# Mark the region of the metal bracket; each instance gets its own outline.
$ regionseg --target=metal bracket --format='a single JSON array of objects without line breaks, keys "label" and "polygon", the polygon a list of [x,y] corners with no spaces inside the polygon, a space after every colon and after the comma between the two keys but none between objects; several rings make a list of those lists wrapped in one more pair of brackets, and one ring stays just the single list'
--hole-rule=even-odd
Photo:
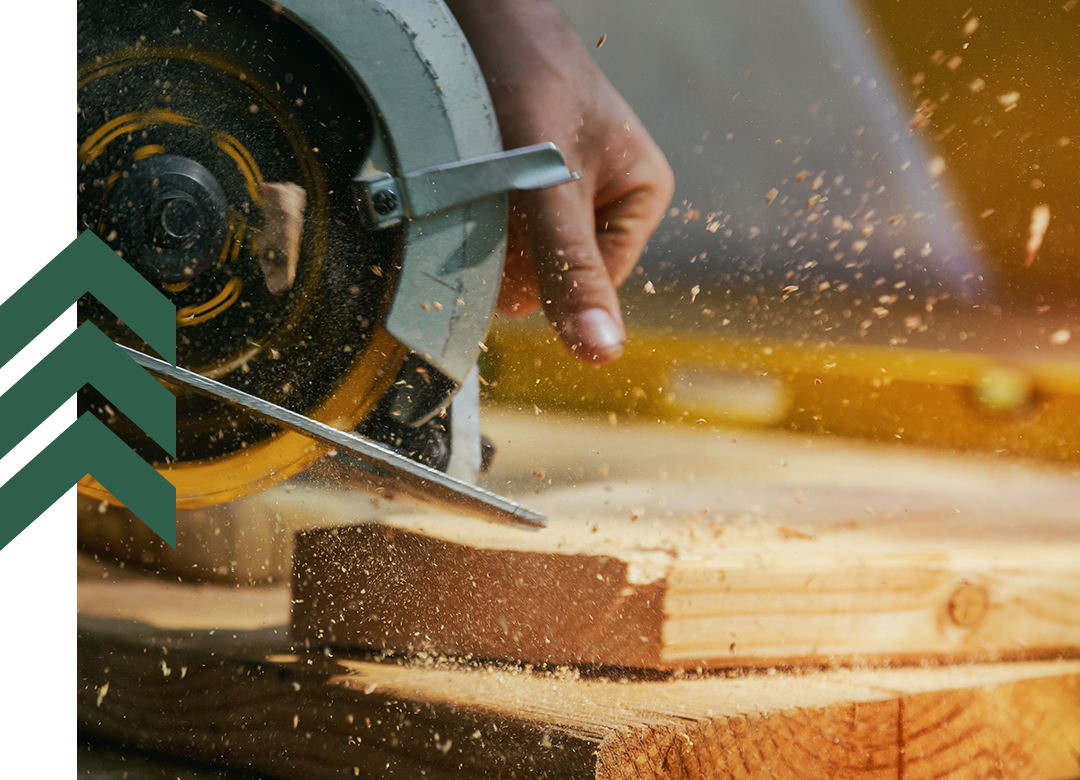
[{"label": "metal bracket", "polygon": [[570,172],[562,153],[555,144],[549,142],[427,168],[405,174],[398,179],[385,172],[368,170],[353,180],[355,194],[377,227],[388,227],[399,224],[404,219],[416,219],[432,214],[454,209],[501,192],[540,189],[579,179],[581,172]]}]

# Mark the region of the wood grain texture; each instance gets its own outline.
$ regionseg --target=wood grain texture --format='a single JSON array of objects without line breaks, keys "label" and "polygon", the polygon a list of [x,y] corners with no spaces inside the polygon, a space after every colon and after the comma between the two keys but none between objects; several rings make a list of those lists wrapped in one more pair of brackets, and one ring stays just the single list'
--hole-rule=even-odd
[{"label": "wood grain texture", "polygon": [[[609,742],[601,753],[600,777],[624,777],[623,768],[644,752],[653,758],[649,769],[630,776],[644,778],[801,778],[935,780],[942,778],[988,778],[1037,777],[1049,756],[1043,752],[1053,741],[1075,739],[1075,722],[1056,720],[1058,706],[1075,707],[1068,700],[1080,694],[1076,679],[1055,678],[1001,686],[988,691],[947,691],[903,697],[890,701],[831,705],[815,709],[770,714],[763,717],[731,717],[699,724],[681,731],[651,732],[646,740],[629,732]],[[1031,708],[1032,697],[1058,699],[1063,684],[1070,692],[1042,712]],[[1024,719],[1037,723],[1038,736],[1027,740],[1019,723]],[[1064,763],[1065,774],[1080,772]]]},{"label": "wood grain texture", "polygon": [[537,496],[533,504],[549,514],[550,527],[533,535],[498,529],[471,520],[434,515],[401,516],[376,524],[303,532],[296,537],[293,626],[297,636],[316,642],[399,651],[451,652],[511,661],[631,666],[659,669],[880,662],[1080,656],[1080,482],[1071,479],[998,485],[894,489],[839,485],[731,485],[670,479],[570,488]]},{"label": "wood grain texture", "polygon": [[565,668],[542,672],[525,667],[467,664],[429,656],[403,660],[348,657],[291,644],[283,625],[274,625],[288,607],[286,589],[186,585],[121,576],[86,565],[79,589],[78,711],[81,729],[141,747],[287,778],[381,777],[486,778],[831,778],[1070,779],[1080,773],[1080,660],[890,669],[843,669],[821,672],[627,678],[587,675]]}]

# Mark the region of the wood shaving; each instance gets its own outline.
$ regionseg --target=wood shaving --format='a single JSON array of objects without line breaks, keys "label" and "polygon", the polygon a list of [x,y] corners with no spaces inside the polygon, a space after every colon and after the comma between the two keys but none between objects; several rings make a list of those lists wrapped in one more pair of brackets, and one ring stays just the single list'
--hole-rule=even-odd
[{"label": "wood shaving", "polygon": [[1029,229],[1029,235],[1025,249],[1025,267],[1031,267],[1041,246],[1050,222],[1051,214],[1049,205],[1041,204],[1033,207]]}]

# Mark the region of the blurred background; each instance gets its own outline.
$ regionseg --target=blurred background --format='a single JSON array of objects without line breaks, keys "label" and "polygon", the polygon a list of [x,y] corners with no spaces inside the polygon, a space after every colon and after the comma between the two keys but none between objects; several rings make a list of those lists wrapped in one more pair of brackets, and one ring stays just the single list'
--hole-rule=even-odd
[{"label": "blurred background", "polygon": [[625,358],[606,370],[580,368],[562,355],[541,320],[498,322],[484,375],[490,396],[512,403],[580,409],[665,421],[773,426],[1080,460],[1080,277],[1076,262],[1080,187],[1080,15],[1076,0],[1027,3],[913,0],[762,0],[743,2],[595,0],[561,7],[586,44],[603,43],[593,55],[668,155],[678,183],[672,208],[621,294],[631,341]]}]

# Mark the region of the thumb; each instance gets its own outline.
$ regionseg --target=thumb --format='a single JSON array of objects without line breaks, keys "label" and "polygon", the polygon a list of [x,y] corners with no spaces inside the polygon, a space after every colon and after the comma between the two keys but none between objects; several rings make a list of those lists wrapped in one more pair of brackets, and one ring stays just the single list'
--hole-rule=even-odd
[{"label": "thumb", "polygon": [[524,243],[535,269],[540,301],[550,322],[566,346],[585,362],[598,365],[613,361],[622,354],[626,339],[615,286],[596,241],[595,220],[589,189],[585,181],[580,180],[545,190],[515,194],[512,206],[512,220]]}]

